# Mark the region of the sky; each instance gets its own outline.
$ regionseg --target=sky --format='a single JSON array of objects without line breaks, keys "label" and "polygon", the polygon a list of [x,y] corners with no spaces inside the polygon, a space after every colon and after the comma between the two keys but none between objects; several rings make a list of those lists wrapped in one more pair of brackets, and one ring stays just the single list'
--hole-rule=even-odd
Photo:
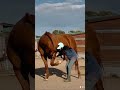
[{"label": "sky", "polygon": [[34,0],[29,0],[29,2],[28,4],[28,0],[1,0],[0,5],[0,23],[4,22],[7,23],[14,24],[24,16],[26,12],[31,13],[29,14],[34,14],[35,2]]},{"label": "sky", "polygon": [[92,10],[96,11],[103,10],[112,11],[112,12],[120,14],[120,0],[86,0],[85,6],[86,4],[86,10]]},{"label": "sky", "polygon": [[85,27],[85,1],[83,0],[36,0],[35,5],[35,32],[36,30],[35,34],[37,35],[41,35],[45,33],[47,31],[51,32],[56,29],[60,30],[64,30],[66,33],[71,30],[79,30],[84,31]]},{"label": "sky", "polygon": [[55,29],[67,30],[66,31],[66,32],[69,30],[76,30],[74,29],[84,30],[85,9],[86,7],[86,10],[97,10],[95,11],[104,10],[109,10],[120,14],[120,4],[119,6],[120,0],[86,0],[86,2],[85,4],[85,0],[29,0],[29,2],[28,4],[28,0],[1,0],[0,7],[0,23],[3,22],[7,23],[14,24],[25,15],[26,11],[27,12],[34,14],[34,10],[35,10],[36,20],[36,24],[35,22],[36,27],[35,27],[37,36],[38,35],[42,35],[45,31],[51,31]]}]

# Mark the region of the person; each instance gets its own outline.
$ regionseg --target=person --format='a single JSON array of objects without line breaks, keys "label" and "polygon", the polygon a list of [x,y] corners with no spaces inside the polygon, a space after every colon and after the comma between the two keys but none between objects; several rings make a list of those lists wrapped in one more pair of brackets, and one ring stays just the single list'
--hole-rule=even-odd
[{"label": "person", "polygon": [[101,77],[102,76],[101,73],[102,75],[102,70],[100,66],[97,62],[97,61],[93,55],[87,52],[85,52],[86,66],[86,90],[94,90],[94,87],[95,85]]},{"label": "person", "polygon": [[[59,45],[57,49],[59,49],[59,52],[66,56],[68,60],[67,59],[66,67],[67,77],[65,81],[66,82],[71,82],[71,70],[73,65],[77,59],[77,54],[74,49],[71,48],[67,46],[64,46],[64,44],[60,42],[58,45]],[[61,62],[60,61],[60,63],[61,63]]]},{"label": "person", "polygon": [[63,51],[61,51],[64,46],[65,45],[61,42],[59,43],[58,44],[57,50],[58,54],[57,52],[57,57],[61,56],[59,57],[63,58],[64,61],[65,59],[65,58],[62,52]]},{"label": "person", "polygon": [[85,58],[86,56],[85,60],[86,66],[85,72],[86,70],[85,76],[86,86],[86,90],[95,90],[93,89],[100,90],[104,90],[102,78],[103,76],[103,69],[100,51],[100,45],[97,35],[95,31],[95,28],[89,24],[87,23],[86,22],[86,26],[85,41]]}]

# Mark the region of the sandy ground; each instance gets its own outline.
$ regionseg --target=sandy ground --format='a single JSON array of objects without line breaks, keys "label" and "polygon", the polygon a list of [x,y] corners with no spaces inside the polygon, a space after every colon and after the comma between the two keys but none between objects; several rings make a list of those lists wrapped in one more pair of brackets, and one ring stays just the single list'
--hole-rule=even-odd
[{"label": "sandy ground", "polygon": [[[7,75],[6,73],[2,73],[2,75],[0,72],[0,90],[22,90],[21,86],[18,81],[15,75],[13,74],[11,74]],[[35,90],[35,82],[33,78],[31,76],[30,78],[31,90]]]},{"label": "sandy ground", "polygon": [[[31,90],[85,90],[85,80],[84,82],[85,74],[84,76],[85,70],[84,63],[85,63],[83,59],[80,59],[79,62],[81,74],[81,78],[80,79],[76,78],[77,76],[77,74],[73,66],[72,73],[72,82],[67,83],[63,81],[65,77],[64,75],[66,72],[65,70],[65,66],[66,62],[64,62],[58,66],[54,67],[50,66],[50,63],[49,66],[50,73],[53,73],[53,75],[49,77],[49,80],[48,81],[44,81],[43,76],[44,78],[44,65],[42,60],[40,59],[36,59],[35,62],[36,65],[35,70],[35,84],[33,83],[31,83]],[[5,73],[0,72],[0,90],[22,90],[20,85],[15,75],[14,76],[14,72],[13,74],[9,74],[9,75]],[[104,80],[104,86],[105,90],[119,90],[120,78],[120,77],[112,77],[106,76],[108,77],[104,77],[103,82]],[[30,81],[34,82],[32,78],[30,78]]]},{"label": "sandy ground", "polygon": [[[79,59],[79,63],[81,75],[81,77],[79,80],[77,77],[77,71],[75,71],[75,67],[73,66],[71,74],[72,74],[71,79],[73,81],[69,82],[64,82],[65,75],[66,71],[65,69],[66,61],[62,62],[63,63],[57,66],[50,66],[50,60],[48,60],[50,74],[51,73],[53,74],[49,77],[48,81],[44,81],[44,65],[42,60],[40,59],[36,59],[35,64],[36,71],[35,74],[36,72],[35,79],[35,90],[85,90],[85,74],[84,76],[85,72],[85,60],[81,59]],[[56,61],[61,59],[59,58],[57,59],[56,60]]]},{"label": "sandy ground", "polygon": [[[50,76],[49,81],[46,82],[42,80],[44,79],[39,79],[39,75],[36,79],[38,79],[34,82],[36,82],[35,89],[33,89],[31,90],[63,90],[61,89],[62,86],[62,88],[65,87],[65,89],[62,89],[65,90],[84,90],[86,89],[82,89],[76,88],[78,89],[72,89],[75,87],[79,84],[81,83],[76,81],[78,80],[75,81],[75,85],[72,83],[63,83],[63,82],[62,78],[59,82],[56,82],[56,79],[55,79],[52,81],[50,81],[53,77],[51,77]],[[20,85],[15,76],[9,76],[3,75],[5,76],[0,76],[0,90],[22,90]],[[104,86],[105,90],[120,90],[119,88],[120,86],[120,78],[115,78],[107,77],[105,78],[104,79]],[[62,84],[59,85],[60,82],[62,82]],[[54,85],[58,84],[57,86]],[[67,88],[70,87],[70,89]],[[57,78],[59,77],[55,77],[56,78]],[[49,88],[51,89],[48,89]]]},{"label": "sandy ground", "polygon": [[21,86],[20,86],[18,81],[17,80],[15,76],[0,76],[0,90],[21,90]]}]

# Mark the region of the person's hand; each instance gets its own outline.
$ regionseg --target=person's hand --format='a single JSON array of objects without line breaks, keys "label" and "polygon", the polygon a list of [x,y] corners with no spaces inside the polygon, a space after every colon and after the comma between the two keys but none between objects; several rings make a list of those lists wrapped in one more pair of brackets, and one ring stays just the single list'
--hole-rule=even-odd
[{"label": "person's hand", "polygon": [[61,64],[63,62],[60,60],[58,60],[58,63]]}]

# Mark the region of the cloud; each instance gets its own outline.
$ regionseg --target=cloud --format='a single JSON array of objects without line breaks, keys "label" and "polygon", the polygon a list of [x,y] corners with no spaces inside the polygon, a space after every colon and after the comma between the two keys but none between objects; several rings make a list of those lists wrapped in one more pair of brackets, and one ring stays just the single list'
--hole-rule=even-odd
[{"label": "cloud", "polygon": [[45,31],[50,31],[56,29],[69,30],[73,30],[77,28],[77,29],[84,30],[85,14],[85,4],[78,4],[65,1],[66,2],[52,3],[44,3],[36,5],[35,9],[36,21],[35,19],[36,27],[36,34],[41,32],[42,34]]},{"label": "cloud", "polygon": [[39,23],[40,20],[42,22],[38,25],[51,26],[51,25],[54,26],[64,26],[69,25],[69,26],[73,25],[71,26],[75,25],[74,26],[80,25],[78,24],[82,22],[80,21],[84,21],[85,5],[75,5],[68,3],[53,3],[55,4],[43,3],[45,4],[41,4],[37,6],[36,6],[35,10],[36,16],[36,23]]},{"label": "cloud", "polygon": [[77,10],[78,8],[78,10],[83,7],[85,7],[84,3],[83,5],[76,5],[69,3],[56,3],[52,4],[48,3],[44,3],[42,4],[41,4],[35,7],[35,11],[36,13],[41,12],[39,13],[44,12],[56,11],[60,10],[58,11],[63,10]]},{"label": "cloud", "polygon": [[3,22],[10,23],[14,24],[25,15],[26,12],[33,14],[34,14],[34,4],[33,6],[34,0],[29,0],[29,4],[27,0],[2,0],[0,4],[0,13],[1,11],[0,16],[0,22]]},{"label": "cloud", "polygon": [[79,3],[84,2],[84,0],[66,0],[64,1],[74,3],[78,2]]}]

